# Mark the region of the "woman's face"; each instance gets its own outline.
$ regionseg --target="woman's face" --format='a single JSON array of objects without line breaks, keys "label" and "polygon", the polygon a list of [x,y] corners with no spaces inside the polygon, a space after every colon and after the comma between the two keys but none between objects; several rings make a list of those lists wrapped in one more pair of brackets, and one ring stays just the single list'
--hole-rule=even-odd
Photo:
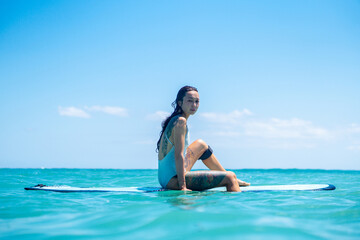
[{"label": "woman's face", "polygon": [[198,109],[199,105],[199,96],[198,92],[194,91],[188,91],[184,97],[182,102],[180,102],[180,105],[185,114],[191,115],[195,114]]}]

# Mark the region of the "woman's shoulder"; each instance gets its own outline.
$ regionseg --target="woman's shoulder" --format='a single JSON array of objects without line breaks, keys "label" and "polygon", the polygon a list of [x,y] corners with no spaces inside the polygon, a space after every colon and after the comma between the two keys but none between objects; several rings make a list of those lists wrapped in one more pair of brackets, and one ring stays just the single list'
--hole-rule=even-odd
[{"label": "woman's shoulder", "polygon": [[180,122],[184,122],[184,120],[186,124],[186,118],[185,118],[181,115],[179,114],[174,116],[170,119],[169,123],[176,123],[174,122],[178,123],[180,120]]},{"label": "woman's shoulder", "polygon": [[175,116],[171,119],[169,125],[172,127],[170,128],[177,127],[186,127],[187,122],[186,118],[180,115],[177,115]]},{"label": "woman's shoulder", "polygon": [[187,120],[186,119],[185,117],[179,116],[175,123],[175,126],[181,127],[185,127],[186,125]]}]

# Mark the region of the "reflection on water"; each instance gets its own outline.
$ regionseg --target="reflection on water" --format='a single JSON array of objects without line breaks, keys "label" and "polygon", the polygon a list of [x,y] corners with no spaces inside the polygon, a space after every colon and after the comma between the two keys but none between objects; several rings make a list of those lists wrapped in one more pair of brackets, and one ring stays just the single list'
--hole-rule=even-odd
[{"label": "reflection on water", "polygon": [[192,210],[202,206],[209,203],[208,200],[206,203],[202,201],[203,199],[213,195],[217,196],[215,195],[223,194],[223,192],[217,191],[166,191],[162,192],[158,192],[158,196],[160,197],[167,198],[166,201],[168,203],[175,207],[186,210]]}]

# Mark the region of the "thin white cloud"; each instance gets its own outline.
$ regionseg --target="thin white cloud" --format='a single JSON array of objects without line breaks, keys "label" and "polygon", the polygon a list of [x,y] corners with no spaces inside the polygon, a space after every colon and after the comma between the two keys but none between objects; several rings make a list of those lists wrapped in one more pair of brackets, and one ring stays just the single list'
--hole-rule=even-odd
[{"label": "thin white cloud", "polygon": [[348,132],[351,133],[360,133],[360,125],[358,124],[353,123],[353,124],[350,125],[348,129]]},{"label": "thin white cloud", "polygon": [[294,139],[330,139],[331,135],[329,131],[323,128],[318,127],[314,126],[311,122],[295,118],[289,120],[285,120],[274,118],[267,121],[248,122],[244,124],[245,135],[254,137],[271,138]]},{"label": "thin white cloud", "polygon": [[168,116],[170,116],[171,113],[163,111],[155,111],[157,112],[147,115],[146,118],[147,120],[156,121],[161,121],[165,120]]},{"label": "thin white cloud", "polygon": [[154,145],[157,143],[155,142],[157,141],[153,140],[147,139],[149,140],[143,140],[134,142],[135,144],[142,145]]},{"label": "thin white cloud", "polygon": [[254,114],[253,113],[247,109],[245,109],[241,111],[237,110],[235,110],[229,113],[216,113],[212,112],[204,113],[200,114],[205,120],[216,123],[229,124],[234,124],[239,123],[245,116],[249,116]]},{"label": "thin white cloud", "polygon": [[351,145],[347,147],[348,150],[355,151],[360,151],[360,144],[353,144],[355,145]]},{"label": "thin white cloud", "polygon": [[231,131],[227,130],[228,131],[218,131],[214,132],[215,137],[216,136],[225,137],[237,137],[243,135],[239,132],[235,131]]},{"label": "thin white cloud", "polygon": [[58,106],[58,111],[61,116],[77,117],[84,118],[89,118],[91,117],[89,113],[90,112],[100,112],[111,115],[117,116],[124,117],[128,116],[128,112],[127,109],[119,107],[109,106],[100,106],[96,105],[96,106],[89,107],[85,106],[83,109],[74,107],[64,107]]},{"label": "thin white cloud", "polygon": [[90,115],[83,110],[78,108],[72,107],[63,107],[59,106],[58,109],[58,113],[62,116],[75,117],[86,118],[90,118]]},{"label": "thin white cloud", "polygon": [[353,151],[360,151],[360,124],[353,123],[348,126],[348,127],[345,131],[347,139],[350,141],[349,145],[347,148],[348,150]]},{"label": "thin white cloud", "polygon": [[101,112],[106,114],[113,115],[117,116],[124,117],[128,116],[128,112],[127,109],[119,107],[111,106],[94,106],[90,107],[85,107],[86,110],[90,111]]},{"label": "thin white cloud", "polygon": [[273,141],[265,143],[265,147],[272,149],[300,149],[298,148],[305,149],[312,149],[316,147],[316,144],[312,143],[303,142],[299,141],[276,141],[274,142]]},{"label": "thin white cloud", "polygon": [[[280,149],[314,148],[325,141],[334,140],[336,136],[334,132],[322,127],[316,126],[312,122],[296,118],[284,119],[275,118],[267,119],[254,119],[252,112],[246,109],[242,111],[237,110],[227,113],[218,113],[214,112],[201,114],[204,122],[210,124],[207,126],[203,126],[207,129],[204,133],[214,137],[218,142],[230,144],[234,143],[241,144],[238,146],[250,146]],[[353,132],[356,130],[358,125],[352,125]]]},{"label": "thin white cloud", "polygon": [[[282,119],[274,118],[267,120],[254,120],[248,117],[253,115],[253,113],[247,109],[241,110],[243,111],[235,110],[229,113],[216,113],[212,112],[200,114],[206,121],[215,125],[216,132],[213,134],[217,136],[235,137],[242,136],[257,137],[269,139],[330,139],[331,135],[329,131],[323,128],[314,126],[312,122],[303,120],[297,118],[287,119]],[[358,125],[354,125],[352,128],[357,129]]]}]

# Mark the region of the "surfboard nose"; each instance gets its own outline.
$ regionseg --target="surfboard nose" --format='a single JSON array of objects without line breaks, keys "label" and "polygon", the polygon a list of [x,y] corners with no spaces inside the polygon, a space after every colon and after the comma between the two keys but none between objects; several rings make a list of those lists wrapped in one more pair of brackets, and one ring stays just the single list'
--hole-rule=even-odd
[{"label": "surfboard nose", "polygon": [[336,188],[334,185],[330,184],[328,184],[329,186],[323,189],[326,190],[335,190]]}]

